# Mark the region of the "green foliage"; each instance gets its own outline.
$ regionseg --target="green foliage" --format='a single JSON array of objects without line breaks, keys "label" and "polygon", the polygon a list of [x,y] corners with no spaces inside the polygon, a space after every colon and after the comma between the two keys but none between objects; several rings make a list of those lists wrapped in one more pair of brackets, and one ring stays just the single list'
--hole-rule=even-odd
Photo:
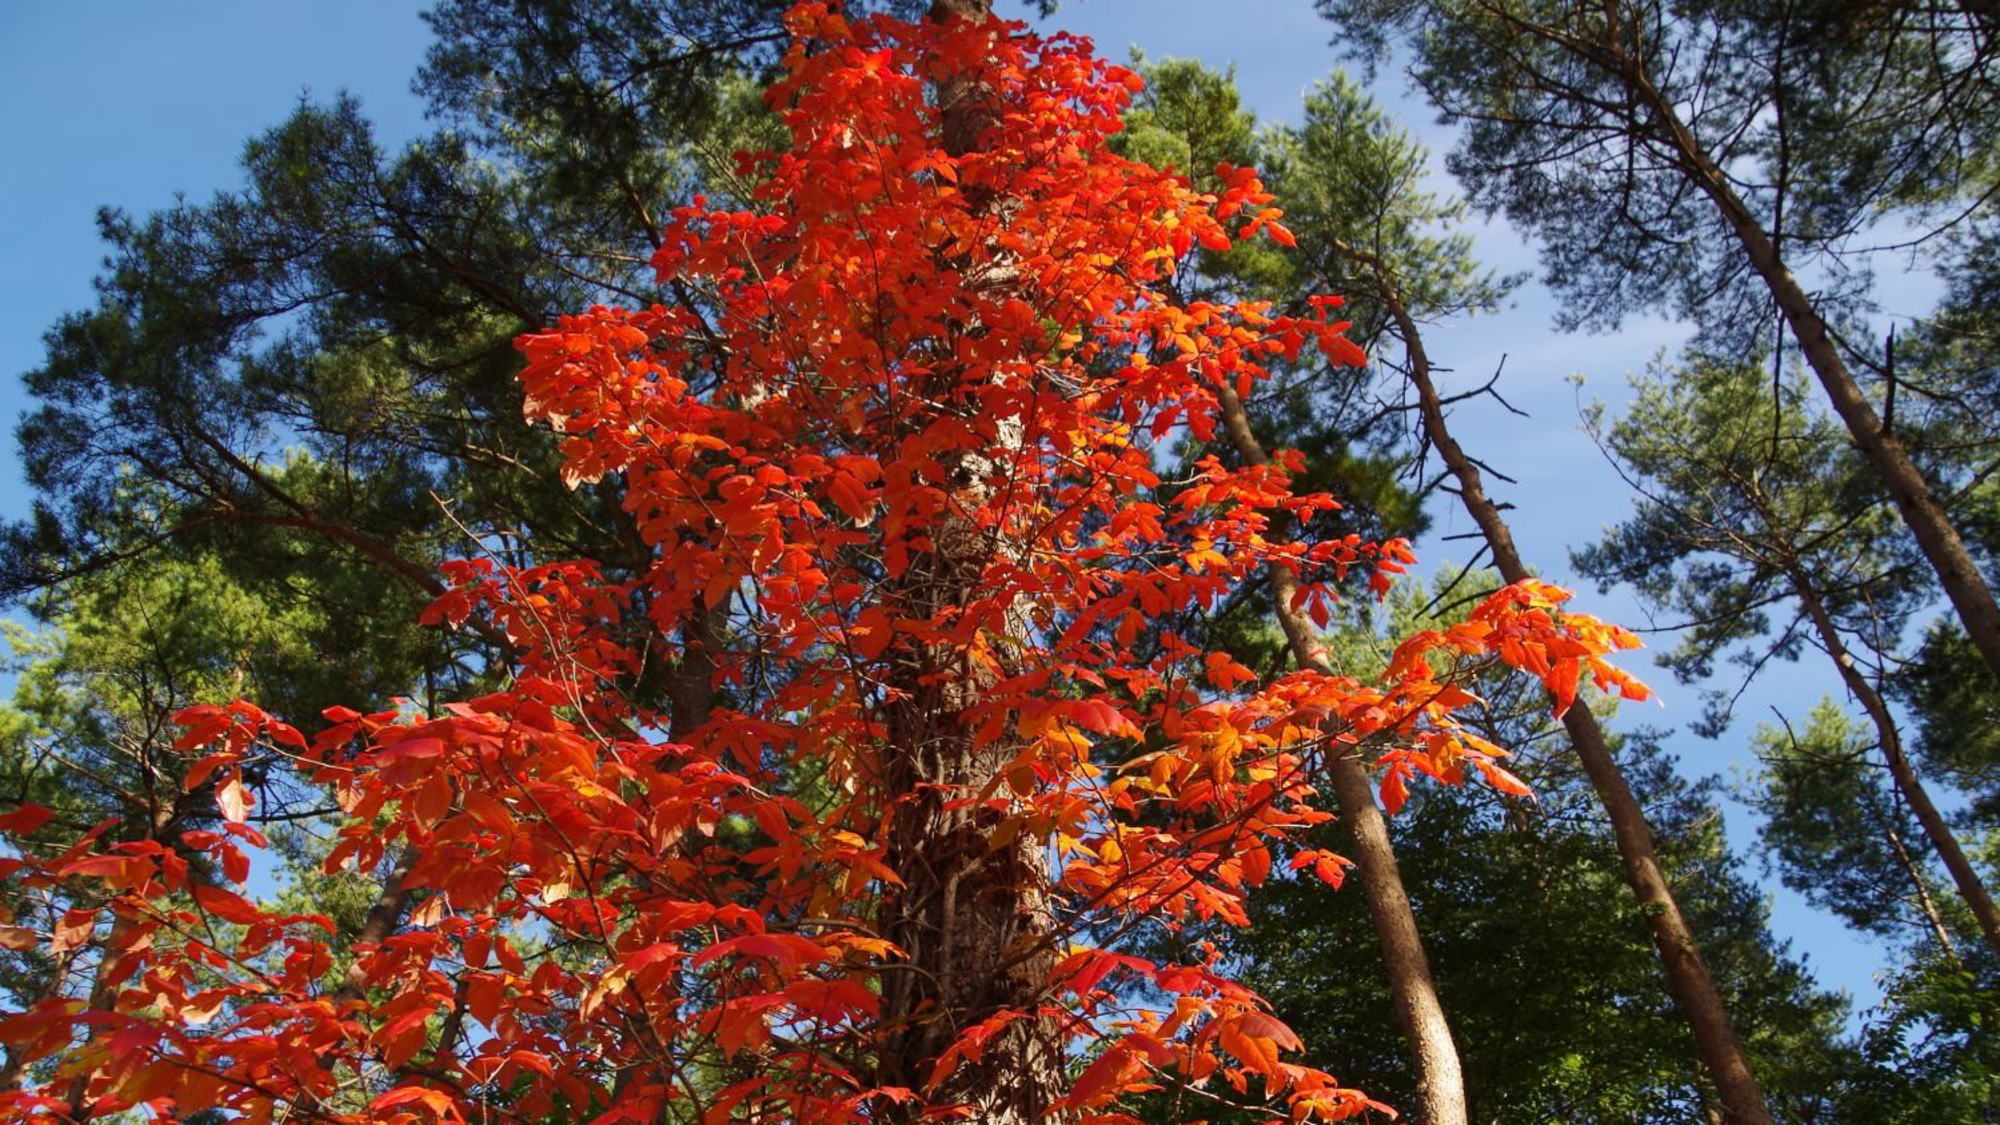
[{"label": "green foliage", "polygon": [[[1901,390],[1892,422],[1931,477],[1952,486],[1952,520],[1990,581],[2000,581],[2000,479],[1991,470],[2000,453],[2000,373],[1994,341],[2000,338],[2000,236],[1990,207],[1976,213],[1972,229],[1950,240],[1942,266],[1949,287],[1935,312],[1898,339],[1896,374]],[[1944,616],[1932,623],[1910,661],[1896,673],[1892,687],[1916,719],[1921,735],[1919,748],[1925,764],[1974,797],[1974,812],[1986,826],[2000,825],[2000,686],[1956,621]]]},{"label": "green foliage", "polygon": [[1865,1062],[1850,1074],[1840,1097],[1841,1122],[1977,1125],[1991,1120],[1992,1107],[2000,1102],[2000,1036],[1993,1031],[2000,1018],[2000,975],[1990,955],[1970,948],[1965,961],[1927,956],[1889,978],[1884,1005],[1872,1015],[1860,1039],[1860,1055]]},{"label": "green foliage", "polygon": [[[1772,659],[1797,660],[1812,634],[1796,599],[1796,580],[1808,575],[1832,618],[1860,652],[1892,650],[1904,624],[1923,604],[1924,591],[1896,517],[1836,422],[1813,408],[1810,392],[1797,379],[1776,382],[1761,367],[1694,355],[1681,365],[1657,367],[1635,383],[1635,394],[1622,416],[1611,422],[1600,404],[1587,414],[1589,430],[1639,493],[1633,515],[1572,557],[1577,568],[1604,587],[1623,582],[1683,627],[1679,641],[1660,658],[1684,683],[1706,680],[1726,655],[1750,677]],[[1712,694],[1705,730],[1716,734],[1727,724],[1735,690]]]},{"label": "green foliage", "polygon": [[416,84],[430,98],[435,113],[465,131],[535,184],[538,201],[583,216],[593,212],[625,228],[635,207],[655,207],[685,186],[688,140],[728,114],[731,76],[770,72],[786,39],[781,22],[787,0],[507,0],[445,0],[423,15],[436,37]]},{"label": "green foliage", "polygon": [[[703,187],[725,196],[734,182],[733,152],[776,136],[751,71],[768,59],[782,5],[764,3],[443,5],[430,19],[441,35],[420,85],[450,128],[388,153],[352,101],[307,106],[245,147],[243,188],[139,218],[107,211],[101,222],[110,253],[96,308],[63,318],[48,335],[48,361],[25,379],[35,402],[18,433],[36,512],[0,540],[0,599],[70,584],[116,581],[115,563],[136,557],[211,558],[276,612],[310,606],[321,679],[345,677],[348,702],[473,678],[506,647],[498,634],[418,630],[414,615],[438,590],[434,566],[443,557],[490,552],[527,564],[526,542],[554,556],[596,558],[615,576],[643,564],[617,481],[571,491],[553,470],[556,437],[523,421],[512,338],[566,310],[638,292],[666,203]],[[675,35],[625,40],[604,37],[651,28]]]},{"label": "green foliage", "polygon": [[[1410,80],[1463,133],[1449,163],[1482,211],[1499,212],[1538,238],[1545,280],[1566,300],[1560,321],[1570,327],[1605,326],[1641,309],[1664,308],[1697,323],[1712,345],[1741,352],[1774,328],[1768,303],[1736,237],[1705,191],[1723,177],[1799,274],[1812,270],[1823,315],[1836,322],[1860,317],[1870,277],[1854,236],[1877,225],[1943,231],[1989,184],[2000,90],[1992,80],[1993,23],[1973,5],[1947,0],[1703,0],[1672,3],[1619,1],[1580,8],[1563,0],[1316,0],[1352,52],[1374,64],[1405,50]],[[1704,152],[1706,163],[1689,157],[1684,140]]]},{"label": "green foliage", "polygon": [[[0,707],[0,795],[49,807],[54,818],[26,840],[29,846],[58,849],[103,823],[112,841],[156,840],[175,844],[186,830],[214,826],[218,817],[213,783],[184,785],[185,758],[170,749],[181,732],[171,719],[184,706],[269,690],[278,698],[310,705],[341,689],[301,637],[313,637],[322,625],[311,605],[274,606],[234,580],[213,556],[186,560],[166,558],[123,564],[103,582],[81,584],[40,608],[57,626],[39,633],[9,626],[13,656],[6,669],[17,677],[13,702]],[[0,996],[15,1010],[58,991],[75,990],[90,964],[40,948],[0,953]],[[289,764],[258,759],[246,772],[261,821],[313,814],[320,797],[299,784]],[[18,924],[48,929],[85,885],[29,894],[16,888],[0,904]],[[194,852],[185,854],[200,871],[207,862]]]},{"label": "green foliage", "polygon": [[[1590,415],[1593,431],[1642,496],[1633,515],[1575,558],[1578,568],[1602,581],[1619,580],[1688,625],[1665,662],[1686,681],[1706,678],[1726,652],[1751,676],[1771,659],[1795,659],[1825,641],[1806,618],[1801,592],[1812,591],[1864,678],[1878,683],[1901,664],[1901,639],[1931,598],[1897,524],[1837,425],[1811,408],[1808,392],[1796,382],[1772,383],[1767,368],[1694,357],[1678,367],[1657,369],[1639,383],[1627,412],[1608,425],[1601,407]],[[1878,730],[1864,735],[1829,705],[1793,727],[1765,727],[1754,740],[1765,762],[1746,795],[1765,820],[1759,832],[1772,870],[1811,902],[1893,949],[1885,1003],[1865,1015],[1857,1063],[1830,1083],[1837,1120],[1976,1121],[1992,1088],[1990,980],[1992,955],[1934,863],[1935,846],[1914,824],[1878,762]],[[1964,738],[1962,717],[1941,712],[1925,728],[1921,758],[1948,762],[1981,740]],[[1706,729],[1720,735],[1734,695],[1717,695]],[[1939,692],[1953,676],[1907,672],[1920,692]]]},{"label": "green foliage", "polygon": [[[1467,1069],[1468,1097],[1481,1120],[1683,1121],[1699,1113],[1705,1099],[1686,1026],[1667,998],[1647,929],[1621,878],[1615,847],[1589,788],[1547,760],[1522,767],[1542,807],[1511,808],[1488,792],[1425,788],[1393,822],[1395,843]],[[1652,742],[1627,739],[1620,752],[1660,834],[1682,908],[1689,913],[1775,1102],[1806,1103],[1838,1055],[1839,1001],[1818,991],[1769,934],[1760,895],[1721,845],[1711,785],[1687,786]],[[1345,1078],[1406,1098],[1410,1083],[1386,990],[1361,968],[1378,955],[1358,899],[1290,882],[1259,903],[1269,920],[1252,937],[1253,978],[1308,1041],[1329,1043]]]},{"label": "green foliage", "polygon": [[[1417,526],[1417,499],[1430,490],[1409,455],[1404,372],[1414,360],[1411,336],[1422,323],[1498,311],[1519,278],[1498,275],[1478,265],[1463,226],[1466,204],[1425,187],[1428,152],[1405,130],[1399,127],[1344,73],[1336,72],[1307,95],[1300,126],[1268,130],[1261,136],[1260,155],[1297,246],[1265,269],[1266,282],[1294,300],[1312,291],[1340,294],[1374,365],[1368,371],[1316,370],[1306,375],[1319,397],[1339,402],[1342,415],[1368,414],[1378,447],[1400,451],[1393,468],[1411,514],[1405,522]],[[1270,415],[1279,444],[1292,444],[1291,435],[1312,432],[1318,418],[1333,412],[1304,400],[1288,400]],[[1341,493],[1374,498],[1383,494],[1378,486]],[[1376,457],[1373,472],[1390,468],[1385,458]],[[1390,313],[1397,306],[1410,318],[1406,324]]]},{"label": "green foliage", "polygon": [[1762,725],[1753,740],[1761,766],[1746,794],[1764,820],[1759,830],[1768,865],[1776,868],[1786,885],[1854,928],[1897,943],[1929,940],[1932,924],[1925,915],[1939,909],[1932,877],[1923,864],[1924,844],[1920,828],[1899,804],[1886,775],[1872,758],[1873,740],[1830,700],[1822,701],[1801,724]]},{"label": "green foliage", "polygon": [[[1499,212],[1537,236],[1546,283],[1564,298],[1561,321],[1572,328],[1612,325],[1629,311],[1663,302],[1720,326],[1758,307],[1753,282],[1737,265],[1738,253],[1702,198],[1691,190],[1663,149],[1641,104],[1627,89],[1624,77],[1589,48],[1602,38],[1631,39],[1649,63],[1679,59],[1670,91],[1686,97],[1685,81],[1700,80],[1704,90],[1732,90],[1756,69],[1757,57],[1708,47],[1701,28],[1667,18],[1663,7],[1616,4],[1585,14],[1557,0],[1528,0],[1498,4],[1475,0],[1319,0],[1318,8],[1339,26],[1345,43],[1372,63],[1386,56],[1391,44],[1409,46],[1409,77],[1447,118],[1465,127],[1447,165],[1482,211]],[[1725,95],[1718,97],[1696,130],[1725,165],[1746,156],[1751,144],[1737,121],[1746,107]],[[1614,32],[1612,21],[1629,19],[1640,25]]]},{"label": "green foliage", "polygon": [[1766,820],[1760,830],[1768,867],[1814,905],[1889,945],[1897,956],[1884,982],[1884,1001],[1864,1015],[1857,1065],[1841,1078],[1838,1121],[1975,1122],[2000,1092],[2000,1046],[1991,1030],[2000,1017],[2000,967],[1967,911],[1927,862],[1921,833],[1872,759],[1873,742],[1832,703],[1822,703],[1801,725],[1760,728],[1756,740],[1762,766],[1745,795]]},{"label": "green foliage", "polygon": [[430,562],[461,537],[441,520],[435,493],[563,526],[573,506],[511,468],[546,456],[547,442],[521,425],[507,341],[530,311],[496,306],[533,254],[490,210],[490,183],[462,147],[419,144],[395,162],[384,162],[355,106],[344,104],[306,109],[246,149],[250,187],[202,206],[185,204],[142,221],[107,213],[103,228],[113,250],[98,309],[65,318],[49,335],[49,361],[26,379],[39,404],[19,430],[29,482],[38,492],[35,525],[10,530],[3,586],[11,594],[89,575],[119,559],[163,550],[216,556],[236,578],[275,598],[327,598],[325,620],[351,626],[324,647],[338,656],[357,638],[411,633],[411,609],[430,593]]},{"label": "green foliage", "polygon": [[1970,814],[1986,829],[2000,828],[2000,688],[1960,627],[1942,620],[1933,624],[1911,660],[1900,669],[1895,681],[1896,690],[1917,720],[1919,755],[1927,768],[1973,798]]},{"label": "green foliage", "polygon": [[1214,172],[1219,165],[1248,166],[1259,157],[1255,116],[1242,108],[1233,68],[1218,72],[1195,60],[1169,59],[1150,64],[1143,54],[1135,52],[1131,65],[1145,77],[1146,85],[1125,115],[1125,130],[1116,139],[1117,152],[1158,167],[1178,170],[1199,187],[1208,190],[1220,183]]},{"label": "green foliage", "polygon": [[[143,758],[178,737],[170,715],[186,706],[268,688],[287,698],[311,698],[313,651],[298,639],[312,630],[311,610],[303,607],[278,612],[229,577],[215,558],[123,567],[113,583],[80,588],[54,616],[60,628],[37,634],[9,625],[15,655],[10,670],[18,676],[9,727],[24,736],[10,747],[8,792],[41,793],[82,815],[108,815],[145,783]],[[134,755],[133,775],[105,763],[117,755]]]},{"label": "green foliage", "polygon": [[[1497,312],[1520,277],[1501,277],[1481,267],[1473,256],[1471,237],[1461,229],[1470,214],[1467,202],[1426,188],[1430,153],[1406,130],[1400,127],[1344,72],[1337,71],[1307,95],[1302,126],[1272,135],[1266,158],[1290,228],[1299,239],[1299,253],[1286,256],[1305,284],[1343,295],[1362,326],[1393,333],[1383,305],[1391,294],[1418,320]],[[1360,259],[1356,253],[1372,255],[1374,264]]]}]

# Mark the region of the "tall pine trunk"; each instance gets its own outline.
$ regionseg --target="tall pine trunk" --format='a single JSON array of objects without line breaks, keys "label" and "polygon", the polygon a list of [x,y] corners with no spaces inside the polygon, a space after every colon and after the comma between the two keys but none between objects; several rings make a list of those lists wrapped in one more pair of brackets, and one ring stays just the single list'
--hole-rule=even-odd
[{"label": "tall pine trunk", "polygon": [[[1659,864],[1653,833],[1639,801],[1624,776],[1592,711],[1579,699],[1563,713],[1567,737],[1609,817],[1626,878],[1647,921],[1674,1000],[1690,1026],[1701,1059],[1720,1100],[1720,1119],[1728,1125],[1773,1125],[1762,1087],[1749,1065],[1726,1006]],[[1382,301],[1406,348],[1406,377],[1416,392],[1423,431],[1456,483],[1461,504],[1479,528],[1503,580],[1511,583],[1531,578],[1499,508],[1484,492],[1482,474],[1449,430],[1418,327],[1379,257],[1343,244],[1339,249],[1372,273]]]},{"label": "tall pine trunk", "polygon": [[1652,113],[1663,140],[1672,146],[1692,183],[1713,203],[1784,318],[1793,339],[1861,453],[1876,472],[1937,578],[1972,642],[1996,677],[2000,677],[2000,605],[1941,502],[1897,435],[1884,424],[1843,359],[1824,320],[1784,260],[1776,242],[1734,188],[1725,172],[1685,123],[1673,103],[1654,84],[1643,63],[1626,46],[1618,25],[1613,23],[1600,46],[1639,102]]},{"label": "tall pine trunk", "polygon": [[1929,879],[1910,851],[1895,825],[1892,811],[1883,809],[1871,799],[1868,812],[1878,823],[1897,864],[1909,881],[1919,910],[1940,951],[1955,964],[1959,963],[1956,945],[1929,885]]},{"label": "tall pine trunk", "polygon": [[[1417,1084],[1413,1120],[1419,1125],[1466,1125],[1468,1115],[1461,1061],[1444,1012],[1381,810],[1377,807],[1371,781],[1354,753],[1334,752],[1327,767],[1339,815],[1351,832],[1355,869],[1382,952],[1395,1013],[1409,1043]],[[1274,563],[1268,571],[1274,609],[1298,666],[1332,674],[1333,670],[1296,596],[1298,579],[1292,571]],[[1228,387],[1217,387],[1224,428],[1239,456],[1249,464],[1266,465],[1269,456],[1251,429],[1244,403]]]}]

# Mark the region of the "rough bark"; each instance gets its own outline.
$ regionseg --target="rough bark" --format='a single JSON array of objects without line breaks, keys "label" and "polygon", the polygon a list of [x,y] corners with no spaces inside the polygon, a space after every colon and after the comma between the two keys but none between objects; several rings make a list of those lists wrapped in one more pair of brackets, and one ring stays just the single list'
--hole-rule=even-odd
[{"label": "rough bark", "polygon": [[[1646,918],[1672,994],[1695,1038],[1699,1054],[1719,1096],[1721,1120],[1730,1125],[1773,1125],[1762,1088],[1747,1060],[1725,1004],[1659,864],[1651,826],[1612,753],[1601,727],[1586,704],[1578,700],[1562,715],[1567,736],[1610,819],[1626,878]],[[1486,495],[1478,466],[1451,435],[1418,327],[1379,257],[1344,245],[1340,249],[1373,273],[1378,293],[1406,350],[1406,377],[1417,394],[1420,419],[1425,435],[1456,483],[1461,504],[1479,528],[1503,579],[1511,584],[1531,577],[1498,506]]]},{"label": "rough bark", "polygon": [[668,697],[671,733],[675,739],[685,740],[708,719],[715,700],[715,676],[718,656],[725,647],[721,615],[707,606],[697,605],[682,628],[682,650],[667,674],[666,693]]},{"label": "rough bark", "polygon": [[[1396,1016],[1410,1044],[1417,1083],[1413,1120],[1420,1125],[1465,1125],[1468,1115],[1460,1057],[1432,977],[1427,956],[1382,814],[1363,766],[1351,753],[1334,754],[1327,767],[1339,815],[1351,831],[1356,872],[1382,952]],[[1329,673],[1333,671],[1313,628],[1295,599],[1297,579],[1293,572],[1274,563],[1268,571],[1275,611],[1298,665]],[[1267,464],[1268,455],[1252,431],[1243,403],[1229,388],[1218,388],[1224,427],[1239,456],[1251,464]]]},{"label": "rough bark", "polygon": [[[972,1106],[973,1119],[998,1125],[1030,1125],[1063,1119],[1051,1109],[1062,1092],[1065,1073],[1062,1041],[1053,1023],[1034,1014],[1054,964],[1046,870],[1026,837],[994,849],[987,841],[1000,816],[991,809],[955,807],[987,786],[1019,750],[1006,739],[980,744],[964,714],[992,684],[993,673],[975,668],[965,652],[953,646],[915,645],[891,679],[898,700],[888,707],[884,770],[889,823],[887,861],[904,885],[884,902],[883,935],[904,951],[904,967],[883,978],[883,1023],[894,1030],[878,1055],[879,1083],[923,1090],[935,1060],[970,1027],[1015,1013],[975,1059],[960,1064],[930,1100]],[[981,574],[997,547],[992,536],[969,522],[946,519],[931,531],[932,549],[914,558],[907,573],[891,592],[901,617],[931,618],[980,597]],[[997,112],[988,90],[970,79],[949,79],[938,88],[945,148],[956,156],[973,150]],[[943,22],[991,17],[988,0],[935,0],[930,18]],[[983,503],[984,458],[970,457],[960,468],[961,500],[969,510]],[[977,200],[976,207],[1002,207],[1005,200]]]}]

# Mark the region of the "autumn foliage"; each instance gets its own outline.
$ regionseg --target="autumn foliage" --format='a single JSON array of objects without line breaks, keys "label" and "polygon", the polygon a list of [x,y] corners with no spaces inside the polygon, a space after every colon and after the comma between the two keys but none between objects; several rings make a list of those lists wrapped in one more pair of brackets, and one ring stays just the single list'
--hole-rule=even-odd
[{"label": "autumn foliage", "polygon": [[[1286,868],[1339,884],[1345,861],[1295,842],[1322,820],[1312,782],[1325,755],[1367,754],[1393,810],[1414,774],[1523,792],[1492,746],[1454,725],[1469,668],[1498,660],[1542,678],[1566,704],[1583,678],[1636,696],[1644,691],[1600,658],[1630,635],[1560,610],[1563,592],[1532,582],[1501,590],[1453,628],[1413,637],[1370,682],[1307,670],[1265,680],[1198,636],[1200,615],[1277,564],[1299,573],[1304,606],[1322,619],[1350,575],[1382,586],[1411,559],[1406,545],[1295,535],[1334,498],[1292,491],[1297,457],[1249,468],[1210,455],[1183,479],[1162,480],[1167,446],[1214,435],[1218,385],[1251,394],[1269,366],[1311,349],[1359,365],[1329,297],[1301,317],[1257,305],[1176,300],[1173,279],[1194,253],[1258,236],[1290,241],[1252,170],[1226,168],[1213,195],[1108,149],[1136,77],[1092,58],[1087,43],[998,23],[851,21],[809,2],[794,9],[787,75],[770,93],[791,133],[787,151],[742,159],[758,189],[744,210],[681,206],[655,257],[664,300],[648,309],[594,308],[520,341],[527,413],[560,433],[570,481],[616,483],[656,563],[639,579],[613,582],[588,560],[509,569],[477,557],[453,565],[435,623],[503,629],[518,654],[505,690],[434,713],[333,711],[311,739],[245,702],[185,714],[190,783],[216,786],[219,824],[168,847],[99,844],[4,859],[6,878],[96,894],[45,932],[18,918],[0,937],[89,954],[105,984],[96,1007],[70,996],[0,1020],[0,1040],[57,1065],[49,1082],[0,1096],[14,1116],[225,1107],[249,1120],[835,1122],[982,1116],[996,1082],[1041,1083],[1048,1115],[1111,1122],[1130,1093],[1186,1083],[1288,1120],[1342,1119],[1377,1107],[1322,1072],[1288,1062],[1297,1038],[1215,963],[1157,964],[1130,953],[1132,935],[1196,918],[1244,924],[1243,892]],[[245,887],[261,839],[245,765],[286,757],[345,810],[329,866],[374,871],[407,854],[400,924],[364,949],[342,949],[324,918],[269,913]],[[1004,938],[983,951],[949,945],[955,918]]]}]

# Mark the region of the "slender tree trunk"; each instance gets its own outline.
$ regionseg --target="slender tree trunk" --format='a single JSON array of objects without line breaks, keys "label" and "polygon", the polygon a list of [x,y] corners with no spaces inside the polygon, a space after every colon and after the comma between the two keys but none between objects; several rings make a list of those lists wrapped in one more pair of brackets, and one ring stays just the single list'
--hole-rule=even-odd
[{"label": "slender tree trunk", "polygon": [[[396,853],[389,873],[353,938],[353,946],[378,944],[390,936],[406,915],[415,892],[408,877],[419,856],[416,849],[407,845]],[[329,997],[335,1009],[339,1010],[365,999],[367,987],[366,974],[357,956]],[[345,1043],[335,1042],[322,1051],[318,1060],[319,1068],[331,1075],[342,1060]],[[310,1116],[322,1107],[320,1096],[308,1090],[303,1092],[295,1108],[304,1110]]]},{"label": "slender tree trunk", "polygon": [[[1417,923],[1407,895],[1382,812],[1376,805],[1373,787],[1360,761],[1351,753],[1334,754],[1328,768],[1338,812],[1352,834],[1356,871],[1383,954],[1396,1016],[1409,1042],[1418,1083],[1413,1119],[1419,1125],[1465,1125],[1468,1119],[1461,1061],[1435,987]],[[1333,671],[1315,631],[1296,601],[1297,577],[1288,569],[1274,563],[1268,570],[1275,612],[1299,666],[1329,673]],[[1242,460],[1259,466],[1268,462],[1268,455],[1252,431],[1244,405],[1231,389],[1217,388],[1225,430]]]},{"label": "slender tree trunk", "polygon": [[[116,915],[107,935],[100,959],[93,972],[92,986],[85,1003],[85,1011],[104,1011],[110,1007],[113,969],[122,958],[122,948],[131,929],[130,919]],[[76,1123],[88,1122],[96,1118],[89,1089],[98,1070],[92,1069],[80,1073],[71,1081],[67,1101],[67,1120]]]},{"label": "slender tree trunk", "polygon": [[[1642,806],[1626,780],[1592,711],[1579,699],[1563,714],[1563,723],[1575,752],[1609,817],[1626,878],[1649,925],[1671,993],[1693,1033],[1700,1056],[1720,1099],[1722,1120],[1730,1125],[1770,1125],[1773,1121],[1761,1086],[1749,1065],[1723,999],[1661,869],[1651,829]],[[1531,577],[1498,506],[1484,492],[1482,474],[1449,430],[1419,330],[1379,257],[1343,244],[1338,248],[1370,269],[1407,352],[1407,377],[1418,395],[1420,419],[1426,435],[1456,482],[1461,503],[1479,528],[1505,582],[1517,582]]]},{"label": "slender tree trunk", "polygon": [[1784,261],[1771,234],[1765,230],[1670,101],[1653,84],[1642,63],[1616,42],[1604,45],[1621,69],[1625,81],[1649,108],[1699,188],[1716,206],[1783,315],[1793,338],[1861,452],[1876,471],[1937,577],[1971,640],[1995,676],[2000,678],[2000,605],[1945,510],[1896,434],[1885,426],[1837,350],[1825,322]]},{"label": "slender tree trunk", "polygon": [[668,672],[665,688],[669,704],[669,719],[673,738],[682,741],[689,739],[693,731],[708,720],[714,702],[717,655],[723,651],[725,640],[720,612],[697,602],[682,629],[682,652]]},{"label": "slender tree trunk", "polygon": [[[390,936],[407,912],[414,893],[408,879],[418,857],[415,847],[406,847],[398,852],[376,900],[370,907],[353,939],[355,945],[376,945]],[[348,970],[332,996],[337,1004],[362,999],[366,988],[366,975],[357,960]]]},{"label": "slender tree trunk", "polygon": [[1916,862],[1895,825],[1891,814],[1885,810],[1870,809],[1880,818],[1884,837],[1897,861],[1912,885],[1920,911],[1940,950],[1957,963],[1956,945],[1938,907],[1921,866]]},{"label": "slender tree trunk", "polygon": [[[92,977],[92,985],[85,1003],[85,1011],[107,1011],[111,1008],[112,992],[117,986],[117,976],[116,971],[125,954],[125,947],[134,919],[118,913],[114,907],[113,918]],[[178,791],[163,799],[155,788],[150,794],[144,840],[161,841],[173,839],[175,826],[180,820],[180,801],[188,795]],[[68,1120],[77,1123],[90,1121],[96,1118],[90,1093],[91,1081],[99,1071],[93,1069],[81,1072],[71,1081],[67,1103]]]},{"label": "slender tree trunk", "polygon": [[1566,710],[1563,720],[1568,737],[1610,818],[1626,878],[1648,923],[1668,981],[1669,990],[1695,1037],[1698,1052],[1721,1100],[1722,1120],[1729,1125],[1771,1125],[1773,1120],[1761,1086],[1747,1060],[1724,1001],[1659,864],[1652,831],[1641,806],[1612,755],[1602,729],[1587,705],[1579,701]]},{"label": "slender tree trunk", "polygon": [[1786,573],[1829,656],[1833,659],[1846,686],[1873,721],[1883,755],[1900,795],[1907,802],[1935,852],[1951,876],[1959,895],[1971,910],[1989,946],[2000,954],[2000,910],[1916,773],[1903,748],[1898,727],[1882,696],[1862,673],[1808,575],[1794,563]]},{"label": "slender tree trunk", "polygon": [[[884,976],[882,1023],[894,1031],[878,1054],[878,1083],[923,1090],[934,1063],[965,1031],[991,1019],[1006,1020],[976,1058],[960,1063],[930,1100],[971,1106],[973,1120],[994,1125],[1033,1125],[1064,1120],[1051,1109],[1062,1092],[1066,1060],[1057,1027],[1036,1011],[1055,962],[1045,863],[1026,833],[997,850],[987,842],[1002,814],[961,799],[986,787],[1020,749],[1006,738],[980,743],[964,715],[996,679],[955,646],[916,645],[892,676],[895,701],[888,706],[884,769],[889,823],[886,862],[903,883],[883,904],[882,935],[903,950],[908,970]],[[903,617],[926,619],[979,597],[982,573],[995,548],[992,535],[966,521],[945,520],[931,531],[932,549],[914,557],[905,576],[890,593]],[[989,91],[973,80],[941,81],[937,90],[945,148],[956,156],[973,150],[997,111]],[[935,0],[930,17],[941,22],[990,19],[990,0]],[[984,482],[992,466],[968,463],[960,479]],[[965,485],[965,505],[975,509],[984,499],[982,483]],[[974,203],[990,210],[1007,206],[997,198]],[[1004,263],[994,270],[995,285],[1006,285]]]}]

